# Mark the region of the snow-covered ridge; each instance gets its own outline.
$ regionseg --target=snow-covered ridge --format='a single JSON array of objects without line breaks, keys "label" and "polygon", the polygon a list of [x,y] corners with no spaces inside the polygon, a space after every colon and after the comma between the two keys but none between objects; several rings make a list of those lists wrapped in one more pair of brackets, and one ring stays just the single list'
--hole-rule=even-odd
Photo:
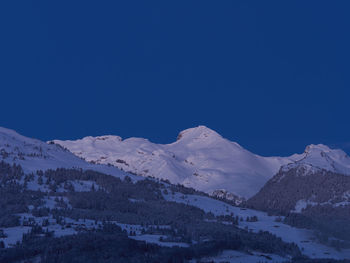
[{"label": "snow-covered ridge", "polygon": [[87,137],[74,141],[68,141],[54,140],[53,142],[62,146],[78,156],[90,162],[112,165],[129,172],[144,176],[151,176],[168,180],[173,183],[178,183],[209,193],[219,189],[224,189],[230,193],[246,198],[253,195],[279,170],[281,166],[302,158],[299,154],[288,157],[263,157],[252,153],[242,147],[238,143],[229,141],[214,131],[204,126],[199,126],[181,131],[175,142],[170,144],[156,144],[141,138],[130,138],[123,140],[118,136]]},{"label": "snow-covered ridge", "polygon": [[124,140],[120,137],[111,135],[95,137],[87,137],[74,141],[68,141],[54,140],[53,142],[66,148],[78,156],[90,162],[105,164],[110,164],[126,171],[140,175],[166,179],[173,183],[179,183],[211,194],[216,191],[222,189],[231,194],[246,198],[250,197],[257,193],[264,184],[281,169],[287,170],[300,165],[311,167],[310,170],[317,169],[323,169],[345,174],[350,174],[350,159],[342,150],[335,150],[321,144],[307,146],[304,153],[285,157],[263,157],[250,152],[242,147],[238,143],[227,140],[216,132],[204,126],[199,126],[181,131],[175,142],[168,144],[156,144],[142,138],[129,138]]},{"label": "snow-covered ridge", "polygon": [[[252,153],[241,147],[238,143],[229,141],[214,131],[204,126],[200,126],[182,131],[175,142],[170,144],[156,144],[142,138],[130,138],[123,140],[120,136],[109,135],[94,137],[89,136],[77,141],[65,141],[55,140],[49,143],[25,137],[12,130],[0,127],[0,159],[7,162],[20,164],[26,172],[33,172],[39,169],[74,168],[91,169],[118,176],[126,175],[119,169],[139,175],[167,179],[173,183],[179,183],[211,194],[218,190],[225,190],[227,195],[238,196],[248,198],[257,193],[266,182],[281,169],[288,170],[295,167],[307,167],[311,172],[320,169],[350,175],[350,158],[341,150],[335,150],[323,145],[309,145],[302,154],[296,154],[289,157],[263,157]],[[105,165],[110,164],[120,169]]]},{"label": "snow-covered ridge", "polygon": [[127,174],[114,167],[109,167],[106,165],[95,165],[87,162],[76,156],[69,151],[64,149],[60,145],[51,144],[23,136],[12,130],[0,127],[0,161],[4,161],[11,164],[15,163],[21,165],[25,173],[34,173],[38,170],[43,170],[61,168],[79,168],[87,170],[89,169],[123,178],[126,175],[133,177],[136,181],[139,177]]},{"label": "snow-covered ridge", "polygon": [[350,159],[342,150],[334,150],[324,145],[311,145],[306,148],[303,158],[293,163],[283,166],[278,173],[270,180],[265,185],[255,196],[248,200],[249,206],[258,209],[267,211],[269,210],[278,211],[285,214],[290,212],[299,213],[303,213],[314,216],[323,216],[324,211],[340,218],[349,210],[349,200],[348,195],[350,187]]},{"label": "snow-covered ridge", "polygon": [[[191,137],[191,131],[181,135],[180,140],[168,145],[161,145],[153,144],[146,140],[134,138],[122,141],[121,137],[113,136],[87,137],[88,143],[92,140],[95,144],[91,147],[92,151],[102,143],[110,145],[112,141],[120,144],[127,141],[140,145],[136,156],[145,156],[149,155],[149,147],[153,146],[149,157],[155,156],[175,162],[165,163],[171,168],[172,163],[175,168],[181,158],[186,158],[186,164],[196,167],[199,171],[205,171],[205,165],[217,165],[229,163],[230,159],[223,159],[228,152],[230,158],[235,157],[234,152],[239,160],[233,160],[236,165],[240,160],[253,160],[251,165],[262,163],[273,160],[278,161],[284,159],[276,157],[261,157],[248,152],[237,144],[229,141],[214,133],[200,132]],[[77,168],[94,170],[119,177],[123,177],[127,174],[114,167],[110,167],[102,164],[90,164],[58,145],[43,142],[22,136],[11,130],[0,128],[0,160],[10,163],[16,163],[21,165],[26,173],[49,169],[62,168]],[[255,222],[241,222],[240,227],[246,227],[255,232],[261,230],[268,231],[279,236],[286,242],[294,242],[304,249],[304,254],[315,257],[349,258],[349,250],[340,252],[316,243],[312,239],[312,233],[306,230],[296,229],[275,221],[275,217],[271,217],[262,212],[232,206],[226,203],[201,195],[188,195],[177,192],[172,193],[169,187],[167,191],[162,191],[165,200],[192,205],[197,207],[207,212],[211,212],[215,215],[228,215],[232,213],[243,218],[247,216],[258,216],[259,220]],[[64,218],[70,227],[64,229],[55,222],[44,228],[55,232],[56,236],[76,234],[74,227],[90,229],[98,225],[96,221],[83,220],[75,220]],[[27,190],[42,191],[46,196],[42,199],[46,202],[41,207],[58,208],[59,203],[54,196],[50,196],[51,191],[44,176],[43,184],[39,183],[39,174],[34,174],[32,179],[26,182]],[[21,226],[5,228],[4,233],[8,236],[5,241],[5,245],[21,240],[22,234],[28,232],[30,228],[22,224]],[[94,181],[86,180],[73,180],[67,180],[67,185],[72,187],[75,192],[87,192],[99,187]],[[137,231],[136,239],[145,240],[149,242],[157,242],[162,245],[169,245],[165,242],[159,242],[159,236],[153,235],[142,235]],[[57,184],[56,193],[66,192],[65,184]],[[348,191],[343,194],[344,202],[348,202],[350,195]],[[52,215],[47,217],[33,218],[41,221],[45,219],[53,221]],[[63,196],[61,201],[69,207],[69,200]],[[230,195],[224,190],[217,192],[222,195]],[[135,202],[143,202],[142,198],[129,200]],[[118,163],[126,165],[126,160],[119,159]],[[22,214],[21,221],[25,217],[32,216],[32,214]],[[128,175],[137,180],[141,177]],[[292,161],[299,155],[295,155],[293,158],[287,159]],[[222,171],[223,167],[219,167],[217,171]],[[111,147],[113,154],[115,147]],[[136,155],[131,151],[131,156]],[[28,207],[31,211],[34,207]],[[242,165],[246,170],[247,166]],[[344,203],[337,203],[338,206]],[[127,227],[132,225],[124,225]]]},{"label": "snow-covered ridge", "polygon": [[325,145],[321,144],[316,145],[310,144],[312,145],[307,146],[303,155],[303,157],[295,162],[286,165],[282,167],[282,171],[286,171],[294,168],[303,169],[303,176],[311,173],[319,172],[322,170],[330,171],[336,173],[347,175],[350,175],[350,157],[343,151],[339,149],[332,149]]}]

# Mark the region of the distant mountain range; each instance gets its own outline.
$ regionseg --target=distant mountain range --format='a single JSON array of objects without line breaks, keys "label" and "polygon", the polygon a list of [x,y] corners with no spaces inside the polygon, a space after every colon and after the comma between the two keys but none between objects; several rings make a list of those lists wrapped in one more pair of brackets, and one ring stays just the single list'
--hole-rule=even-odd
[{"label": "distant mountain range", "polygon": [[[350,257],[350,159],[342,150],[334,150],[324,145],[309,145],[303,153],[285,157],[262,157],[249,152],[236,143],[228,140],[206,127],[201,126],[180,132],[176,142],[165,145],[151,143],[147,139],[133,138],[123,140],[117,136],[88,137],[75,141],[51,141],[47,143],[38,140],[25,137],[12,130],[0,128],[0,225],[0,262],[40,262],[38,256],[47,255],[49,259],[56,260],[57,253],[68,257],[58,262],[65,262],[72,256],[80,259],[82,251],[75,247],[81,246],[85,257],[90,253],[99,258],[109,255],[118,262],[129,248],[132,252],[128,257],[145,257],[141,249],[136,256],[134,249],[147,243],[146,249],[154,251],[148,257],[167,262],[175,255],[183,258],[204,259],[212,254],[221,255],[213,262],[229,261],[258,262],[272,259],[277,262],[318,262],[318,258],[345,259]],[[115,253],[115,248],[124,245],[120,255]],[[302,255],[316,260],[303,261]],[[235,205],[225,199],[236,201]],[[104,242],[101,246],[90,246]]]},{"label": "distant mountain range", "polygon": [[242,147],[238,143],[227,140],[214,131],[204,126],[200,126],[182,131],[175,142],[170,144],[155,144],[146,139],[138,138],[131,138],[123,140],[118,136],[111,135],[95,137],[86,137],[80,140],[70,141],[53,140],[52,142],[60,145],[86,161],[101,164],[109,164],[138,175],[166,179],[173,183],[178,183],[205,192],[230,199],[236,199],[240,197],[249,198],[255,195],[264,185],[271,178],[282,169],[282,171],[304,164],[314,168],[320,168],[330,171],[343,174],[350,174],[350,159],[342,150],[334,150],[324,145],[311,145],[307,146],[304,153],[285,157],[263,157],[250,152]]}]

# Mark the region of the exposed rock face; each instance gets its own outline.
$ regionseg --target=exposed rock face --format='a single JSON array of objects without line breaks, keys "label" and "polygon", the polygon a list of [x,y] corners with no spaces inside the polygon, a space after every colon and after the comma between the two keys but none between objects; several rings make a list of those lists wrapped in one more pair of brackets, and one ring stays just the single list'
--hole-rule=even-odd
[{"label": "exposed rock face", "polygon": [[221,189],[217,189],[219,190],[214,190],[211,195],[217,198],[221,199],[225,199],[231,201],[236,205],[240,205],[241,203],[245,201],[245,199],[234,194],[226,191],[227,190]]}]

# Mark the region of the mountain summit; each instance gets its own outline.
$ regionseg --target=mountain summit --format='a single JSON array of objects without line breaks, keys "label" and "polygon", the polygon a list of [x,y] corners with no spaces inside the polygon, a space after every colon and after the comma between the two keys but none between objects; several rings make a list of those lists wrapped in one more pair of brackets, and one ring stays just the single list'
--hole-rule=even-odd
[{"label": "mountain summit", "polygon": [[[52,142],[47,143],[22,136],[11,130],[0,128],[0,189],[2,194],[0,222],[1,230],[1,262],[16,262],[20,259],[33,260],[32,256],[48,255],[44,249],[66,253],[66,248],[78,243],[89,244],[91,240],[108,240],[103,246],[99,245],[95,254],[101,254],[101,248],[108,247],[107,251],[111,251],[109,244],[114,236],[118,243],[112,243],[112,249],[125,243],[130,245],[131,252],[138,245],[132,239],[144,242],[156,252],[163,246],[169,247],[160,254],[178,253],[178,248],[171,250],[171,246],[182,246],[188,258],[189,253],[198,253],[208,246],[208,240],[214,244],[210,249],[224,249],[222,240],[234,249],[243,247],[251,252],[242,255],[251,258],[259,243],[259,261],[273,258],[272,252],[287,259],[301,255],[300,247],[305,255],[315,258],[327,257],[346,259],[348,251],[343,252],[317,243],[309,231],[288,226],[265,213],[249,209],[243,209],[192,191],[184,187],[151,180],[144,180],[139,176],[123,172],[107,163],[139,174],[164,178],[200,189],[205,189],[218,197],[234,200],[240,200],[233,192],[247,196],[258,189],[281,165],[306,159],[306,154],[286,158],[272,157],[262,157],[249,152],[236,143],[231,142],[208,128],[202,126],[181,132],[178,140],[170,144],[160,145],[141,138],[131,138],[124,140],[117,136],[110,135],[95,137],[86,137],[81,140],[64,142],[76,155]],[[307,205],[327,200],[337,207],[348,203],[349,176],[328,174],[315,175],[314,185],[302,180],[308,176],[294,178],[287,174],[285,178],[290,178],[302,187],[295,193],[281,189],[287,200],[278,207],[302,210]],[[321,187],[326,177],[331,188]],[[317,196],[305,195],[320,190]],[[347,239],[347,231],[343,235],[336,238]],[[89,164],[75,155],[89,159]],[[348,215],[343,213],[335,218],[344,221],[340,215]],[[281,193],[272,191],[278,198]],[[349,212],[348,206],[341,211]],[[124,247],[121,254],[125,259]],[[141,255],[146,250],[140,248]],[[158,245],[153,249],[151,243]],[[290,186],[289,180],[284,185]],[[193,240],[196,247],[191,247]]]},{"label": "mountain summit", "polygon": [[168,180],[172,183],[177,183],[209,193],[226,193],[230,196],[234,195],[246,198],[250,197],[257,193],[269,179],[273,177],[280,169],[288,170],[294,167],[304,166],[311,170],[323,169],[344,174],[350,174],[350,159],[342,150],[334,150],[325,145],[320,144],[307,146],[304,153],[285,157],[263,157],[250,152],[235,142],[229,141],[216,132],[205,126],[198,126],[180,132],[175,142],[168,144],[156,144],[142,138],[130,138],[123,140],[118,136],[113,135],[94,137],[87,137],[74,141],[65,141],[57,140],[51,141],[66,148],[76,155],[90,162],[101,164],[109,164],[117,167],[125,171],[144,176],[149,176]]},{"label": "mountain summit", "polygon": [[309,218],[317,217],[326,218],[333,214],[332,220],[336,217],[341,220],[345,218],[349,219],[350,191],[350,159],[344,151],[337,149],[331,149],[325,145],[319,144],[307,146],[301,159],[282,167],[278,173],[266,183],[262,189],[253,197],[249,199],[247,204],[252,207],[258,209],[286,214],[293,213],[300,213]]},{"label": "mountain summit", "polygon": [[325,145],[321,144],[316,145],[312,144],[307,146],[301,159],[293,163],[286,165],[282,170],[288,170],[292,168],[303,166],[303,167],[307,167],[310,172],[315,171],[321,169],[341,174],[350,175],[350,159],[348,155],[343,151],[339,149],[332,149]]},{"label": "mountain summit", "polygon": [[295,161],[303,157],[299,155],[294,155],[290,157],[263,157],[252,153],[242,147],[238,143],[229,141],[214,131],[204,126],[199,126],[194,128],[187,129],[179,133],[176,141],[170,144],[156,144],[141,138],[131,138],[123,140],[118,136],[87,137],[74,141],[65,141],[57,140],[51,141],[66,148],[76,155],[90,162],[102,164],[110,164],[126,171],[140,175],[166,179],[173,183],[177,183],[210,193],[221,189],[245,198],[252,196],[279,170],[281,166]]},{"label": "mountain summit", "polygon": [[0,160],[10,164],[16,164],[21,166],[25,173],[34,173],[40,170],[44,171],[50,169],[65,168],[69,169],[74,168],[78,168],[86,170],[93,170],[116,176],[117,177],[123,177],[127,174],[114,167],[109,167],[105,165],[93,165],[82,160],[69,151],[64,149],[58,145],[50,144],[43,142],[39,140],[26,137],[19,134],[15,131],[6,128],[0,127]]},{"label": "mountain summit", "polygon": [[213,130],[205,126],[201,125],[201,126],[190,128],[180,132],[177,138],[177,141],[182,140],[192,140],[205,139],[206,141],[217,138],[221,138],[223,137]]}]

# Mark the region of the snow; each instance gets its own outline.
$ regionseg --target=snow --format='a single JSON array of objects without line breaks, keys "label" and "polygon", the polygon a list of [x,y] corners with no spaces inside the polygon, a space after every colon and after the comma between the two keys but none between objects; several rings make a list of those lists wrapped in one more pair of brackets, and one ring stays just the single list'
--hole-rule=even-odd
[{"label": "snow", "polygon": [[150,243],[156,244],[160,246],[171,247],[177,246],[180,247],[186,247],[190,246],[186,243],[176,242],[164,242],[160,241],[160,237],[165,238],[167,237],[163,235],[157,235],[145,234],[143,235],[134,236],[130,236],[128,237],[135,240],[144,241]]},{"label": "snow", "polygon": [[[128,174],[116,168],[105,164],[112,164],[125,170],[146,176],[150,175],[186,185],[210,193],[217,189],[224,189],[241,196],[248,197],[253,194],[284,165],[284,169],[294,167],[305,166],[309,167],[311,172],[315,169],[325,169],[350,175],[350,163],[349,158],[342,150],[333,150],[323,145],[310,145],[303,154],[284,158],[280,157],[262,157],[249,152],[236,143],[227,140],[208,128],[201,126],[181,132],[177,141],[166,145],[154,144],[145,139],[133,138],[124,140],[116,136],[89,137],[76,141],[54,141],[70,149],[74,154],[57,145],[49,144],[33,139],[27,138],[11,130],[0,128],[0,160],[10,163],[20,164],[26,173],[34,173],[38,170],[62,168],[80,168],[86,170],[90,169],[122,178],[128,175],[135,181],[144,179],[141,177]],[[303,253],[314,258],[322,258],[326,257],[339,259],[350,258],[350,250],[338,251],[315,242],[311,231],[291,227],[280,222],[275,222],[276,217],[270,216],[262,212],[232,206],[226,203],[205,196],[176,194],[163,194],[166,200],[192,205],[217,215],[228,215],[232,213],[240,217],[257,216],[259,222],[240,222],[239,227],[251,229],[253,231],[268,231],[280,237],[287,242],[294,242],[304,249]],[[21,240],[23,234],[29,231],[30,227],[23,226],[3,229],[8,237],[4,239],[6,246]],[[159,235],[141,235],[138,226],[129,226],[137,233],[133,238],[171,246],[177,243],[159,241]],[[54,224],[47,227],[55,232],[56,236],[67,235],[76,233],[74,228],[64,228]],[[93,183],[89,181],[71,181],[76,191],[88,191]],[[47,191],[45,184],[39,187],[36,174],[33,181],[29,181],[27,188],[34,190]],[[46,197],[44,206],[52,208],[56,207],[56,203],[53,197]],[[295,208],[300,212],[310,200],[300,200]],[[345,205],[349,203],[350,192],[344,193],[344,200],[334,205]],[[81,158],[99,163],[97,164],[87,163]],[[90,222],[89,227],[94,227],[96,223]],[[89,223],[78,223],[84,227]],[[124,229],[130,228],[125,224]],[[186,245],[178,242],[179,246]]]},{"label": "snow", "polygon": [[[65,203],[66,203],[68,208],[71,208],[71,206],[67,197],[63,196],[55,197],[57,196],[47,196],[43,197],[44,204],[41,206],[39,207],[44,207],[52,209],[60,209],[60,207],[58,203],[57,203],[55,199],[57,198]],[[29,208],[30,210],[32,209],[30,208]]]},{"label": "snow", "polygon": [[[253,196],[283,165],[283,169],[288,169],[302,165],[312,172],[316,169],[323,169],[345,174],[350,174],[350,158],[341,150],[335,150],[321,144],[308,146],[303,154],[296,154],[289,157],[262,157],[247,151],[238,144],[224,138],[214,131],[204,126],[200,126],[180,132],[177,142],[169,144],[156,144],[141,138],[131,138],[123,140],[118,136],[111,135],[95,137],[86,137],[80,140],[72,141],[53,140],[56,145],[25,137],[12,130],[0,127],[0,160],[21,165],[26,173],[35,173],[38,169],[43,170],[61,168],[80,168],[86,170],[90,169],[122,178],[128,175],[135,181],[142,178],[124,172],[119,169],[140,175],[166,179],[173,183],[179,183],[211,194],[214,190],[222,189],[239,196],[247,198]],[[30,182],[28,188],[34,190],[43,190],[35,182]],[[84,159],[98,164],[87,163]],[[66,150],[59,146],[63,146]]]},{"label": "snow", "polygon": [[98,185],[93,181],[81,180],[77,180],[71,181],[71,180],[67,182],[73,183],[72,184],[74,188],[74,191],[79,192],[86,192],[91,191],[92,187],[95,187],[96,191],[98,189]]},{"label": "snow", "polygon": [[78,156],[90,162],[113,165],[127,171],[144,176],[152,176],[157,178],[166,179],[175,184],[179,183],[192,188],[209,193],[219,189],[224,189],[239,196],[247,198],[255,194],[279,169],[283,165],[301,158],[298,154],[288,157],[262,157],[247,151],[238,144],[224,138],[214,131],[204,126],[194,128],[188,129],[180,133],[176,142],[169,144],[156,144],[141,138],[131,138],[123,140],[118,136],[111,135],[96,137],[87,137],[74,141],[68,141],[54,140],[53,142],[62,146]]},{"label": "snow", "polygon": [[[326,258],[345,259],[350,258],[350,250],[346,250],[338,251],[334,249],[323,245],[316,242],[312,231],[304,229],[295,228],[280,222],[276,222],[277,216],[269,216],[264,212],[248,209],[232,206],[221,201],[209,198],[210,197],[195,195],[186,195],[176,192],[173,194],[162,194],[166,200],[191,205],[199,208],[207,212],[211,212],[215,215],[230,215],[232,212],[234,216],[242,217],[245,220],[239,222],[239,227],[246,228],[255,232],[261,231],[267,231],[277,236],[282,238],[283,241],[290,243],[294,242],[302,249],[304,254],[312,258]],[[258,216],[258,222],[246,222],[245,219],[253,216]]]},{"label": "snow", "polygon": [[312,201],[313,198],[306,200],[304,199],[298,200],[293,211],[290,212],[296,213],[300,213],[308,206],[316,206],[321,205],[319,206],[327,205],[331,205],[332,207],[349,206],[350,204],[350,199],[347,194],[348,193],[344,193],[343,196],[343,200],[341,201],[335,202],[334,199],[331,199],[325,202],[323,202],[321,203]]},{"label": "snow", "polygon": [[276,255],[256,252],[245,253],[243,252],[231,250],[226,250],[216,256],[212,257],[201,258],[201,262],[205,263],[206,262],[210,263],[213,262],[217,263],[221,262],[244,263],[256,263],[269,262],[273,263],[284,262],[289,262],[289,259],[280,257],[281,256]]},{"label": "snow", "polygon": [[298,200],[293,211],[290,212],[296,213],[300,213],[309,205],[313,206],[318,204],[319,203],[310,202],[312,201],[301,199],[303,200]]},{"label": "snow", "polygon": [[79,140],[71,141],[54,140],[53,142],[66,148],[78,156],[88,161],[103,164],[109,164],[139,175],[167,179],[172,183],[185,185],[210,194],[216,190],[223,189],[240,197],[249,198],[259,191],[264,184],[277,173],[282,166],[287,169],[303,164],[313,172],[315,168],[328,170],[346,174],[350,174],[350,159],[342,150],[334,150],[322,144],[307,146],[303,154],[295,154],[289,157],[263,157],[252,153],[241,147],[238,143],[227,140],[214,131],[204,126],[200,126],[180,132],[176,142],[169,144],[156,144],[141,138],[131,138],[123,140],[118,136],[109,135],[96,137],[89,136]]},{"label": "snow", "polygon": [[[97,221],[97,225],[94,220],[84,219],[86,220],[76,220],[69,218],[65,217],[64,220],[66,225],[64,226],[57,224],[55,219],[51,216],[36,217],[29,213],[22,213],[17,215],[20,216],[20,221],[22,225],[25,220],[31,218],[36,224],[41,225],[47,219],[51,223],[47,226],[43,227],[43,231],[49,230],[49,232],[54,232],[54,236],[58,237],[75,234],[79,232],[74,228],[78,226],[83,227],[87,229],[97,228],[102,223]],[[15,245],[17,241],[22,242],[22,237],[24,233],[29,233],[32,227],[30,226],[18,226],[16,227],[2,228],[7,237],[2,239],[4,242],[6,247],[13,245]],[[71,224],[71,227],[67,227],[68,224]],[[52,203],[51,206],[55,206]]]},{"label": "snow", "polygon": [[45,207],[52,209],[56,208],[57,203],[54,199],[54,197],[45,197],[44,196],[43,201],[46,203],[42,206]]},{"label": "snow", "polygon": [[[135,181],[143,179],[141,177],[128,174],[114,167],[100,164],[94,164],[88,163],[70,152],[64,149],[58,145],[50,144],[34,139],[25,137],[12,130],[0,127],[0,161],[2,160],[11,164],[15,163],[21,165],[26,174],[34,173],[38,170],[44,170],[62,168],[80,168],[84,170],[92,170],[107,174],[121,178],[128,176]],[[33,190],[38,190],[40,188],[36,182],[32,182],[32,184],[29,184],[29,188]]]},{"label": "snow", "polygon": [[[51,223],[47,226],[43,227],[43,231],[54,232],[54,237],[60,237],[68,235],[72,235],[78,233],[80,227],[87,230],[99,228],[102,226],[102,222],[89,219],[82,219],[76,220],[66,217],[63,218],[64,222],[64,226],[57,224],[56,220],[51,216],[36,217],[29,213],[18,214],[21,224],[31,218],[36,224],[41,225],[46,219]],[[180,242],[164,242],[160,241],[161,236],[164,240],[168,236],[153,234],[141,234],[142,229],[149,229],[153,228],[168,229],[171,227],[167,225],[162,225],[143,227],[140,225],[136,225],[119,223],[116,221],[109,221],[109,223],[115,224],[121,227],[122,230],[126,230],[129,235],[129,238],[168,247],[178,246],[181,247],[188,247],[188,244]],[[0,239],[5,242],[5,247],[8,247],[22,241],[22,237],[24,233],[29,233],[31,229],[31,226],[20,226],[16,227],[3,228],[4,232],[8,237]],[[55,208],[55,203],[49,203],[51,208]],[[46,199],[47,203],[52,199]],[[130,235],[132,231],[135,235]]]},{"label": "snow", "polygon": [[282,167],[283,170],[286,171],[293,168],[303,168],[303,176],[324,170],[342,174],[346,175],[350,175],[350,157],[343,151],[339,149],[332,149],[325,145],[321,144],[316,145],[310,144],[312,145],[307,146],[303,155],[303,158],[293,163],[288,164]]},{"label": "snow", "polygon": [[[35,173],[34,178],[34,180],[28,181],[27,184],[27,189],[29,190],[45,192],[49,191],[49,188],[47,184],[42,184],[41,186],[38,182],[38,177]],[[21,178],[23,179],[19,182],[22,184],[24,183],[24,178]],[[43,181],[46,180],[44,177]]]},{"label": "snow", "polygon": [[15,227],[3,228],[4,232],[7,236],[6,238],[1,238],[1,240],[3,240],[5,244],[5,247],[8,247],[16,244],[16,242],[21,242],[23,234],[30,232],[31,228],[32,227],[22,226],[17,226],[19,227]]},{"label": "snow", "polygon": [[57,225],[52,225],[48,227],[44,227],[43,229],[48,229],[50,231],[54,231],[54,236],[56,237],[60,237],[64,236],[71,235],[78,233],[74,228],[63,228],[62,226],[55,224]]}]

